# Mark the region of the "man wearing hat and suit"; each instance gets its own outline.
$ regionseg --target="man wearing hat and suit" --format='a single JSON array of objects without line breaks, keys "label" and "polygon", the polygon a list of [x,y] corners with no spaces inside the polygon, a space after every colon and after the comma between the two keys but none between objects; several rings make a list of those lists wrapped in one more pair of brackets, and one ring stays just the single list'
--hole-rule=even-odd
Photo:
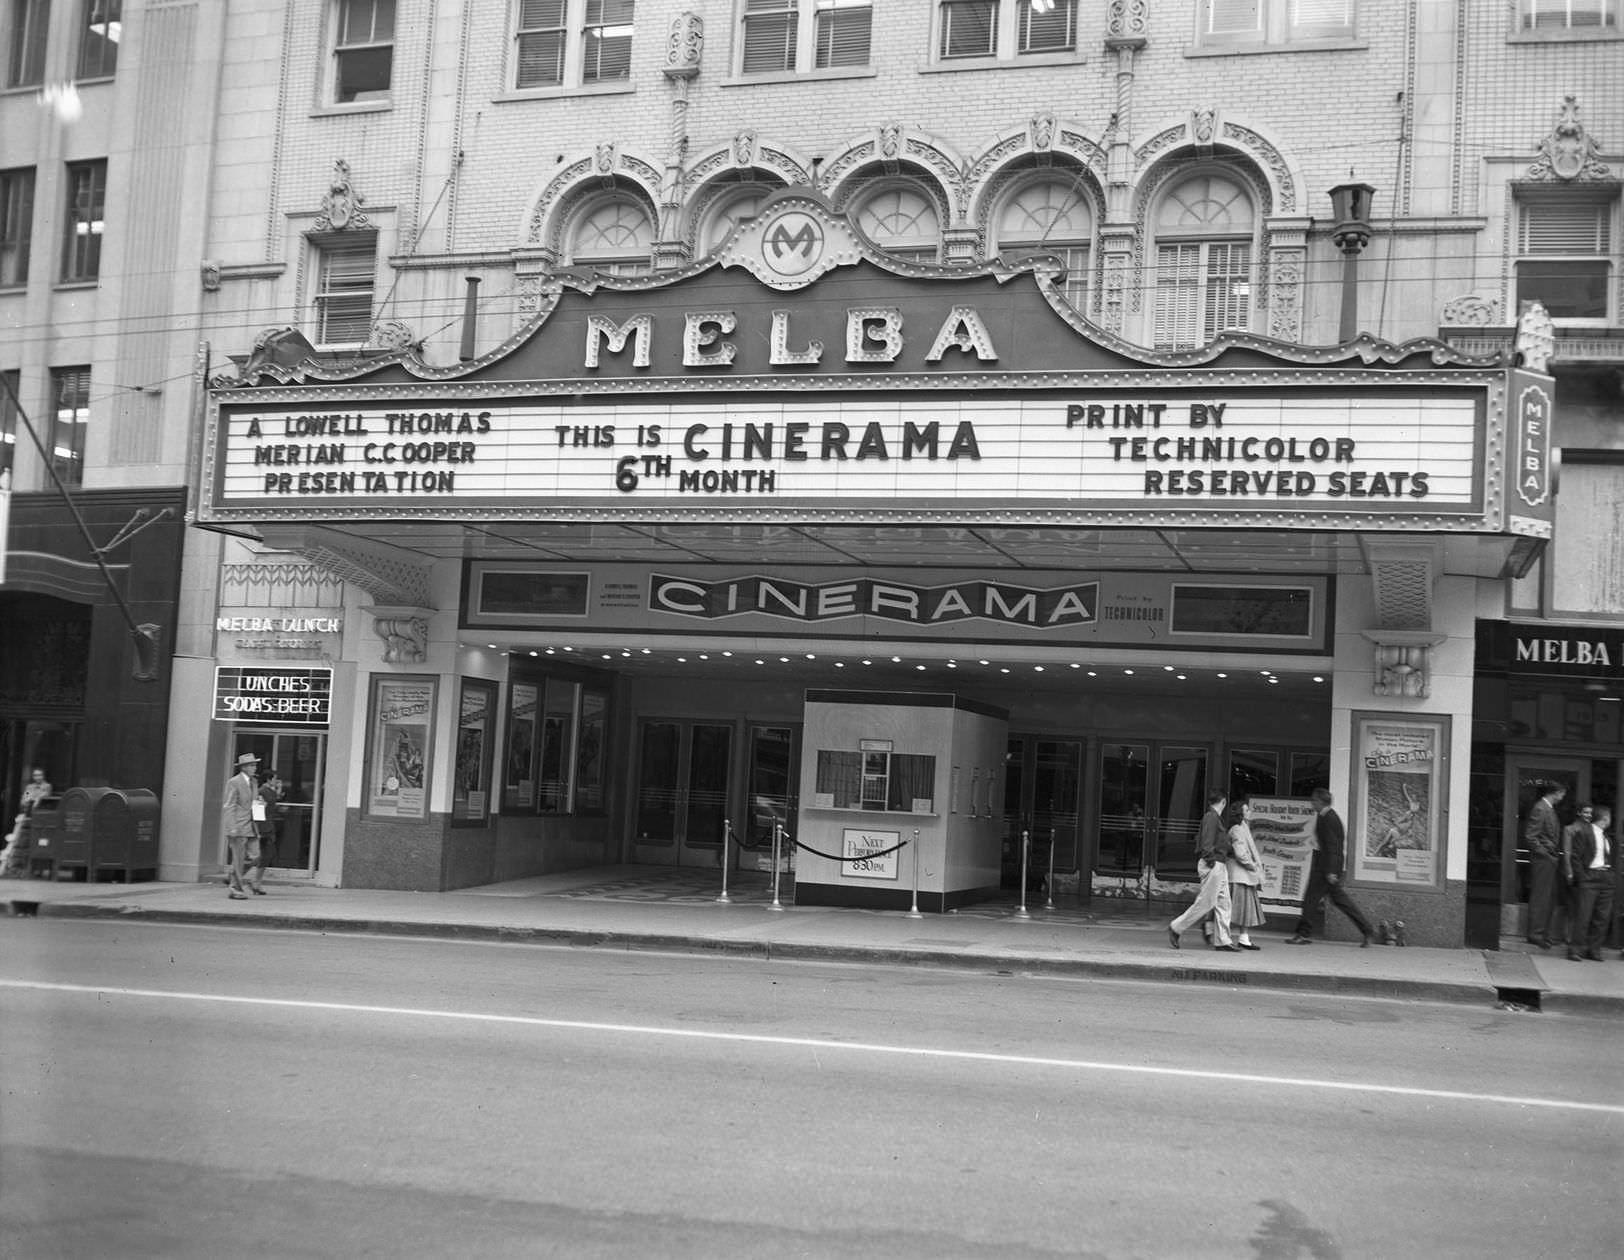
[{"label": "man wearing hat and suit", "polygon": [[[258,868],[259,844],[254,814],[255,803],[262,805],[255,783],[258,760],[255,754],[247,752],[237,758],[237,772],[228,780],[223,800],[224,823],[230,858],[228,881],[230,899],[247,899],[244,883],[244,867],[249,868],[251,881]],[[250,882],[249,886],[255,894],[263,891]]]}]

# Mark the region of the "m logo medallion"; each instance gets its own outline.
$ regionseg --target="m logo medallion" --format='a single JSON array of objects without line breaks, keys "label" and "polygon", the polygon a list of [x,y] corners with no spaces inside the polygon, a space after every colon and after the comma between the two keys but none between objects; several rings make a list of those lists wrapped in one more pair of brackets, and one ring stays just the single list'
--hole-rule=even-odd
[{"label": "m logo medallion", "polygon": [[763,240],[763,259],[767,266],[787,279],[796,279],[816,266],[823,254],[825,238],[821,223],[801,210],[790,210],[775,216],[766,228]]},{"label": "m logo medallion", "polygon": [[743,266],[768,286],[785,291],[805,287],[836,267],[854,264],[866,254],[863,245],[844,219],[836,215],[821,196],[809,190],[791,188],[773,197],[760,208],[755,218],[744,223],[716,254],[724,266]]}]

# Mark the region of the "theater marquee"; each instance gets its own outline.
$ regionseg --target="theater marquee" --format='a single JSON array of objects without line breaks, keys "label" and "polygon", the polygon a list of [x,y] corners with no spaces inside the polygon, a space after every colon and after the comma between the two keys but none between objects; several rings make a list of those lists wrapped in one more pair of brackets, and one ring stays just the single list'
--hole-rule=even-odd
[{"label": "theater marquee", "polygon": [[1390,513],[1425,516],[1482,512],[1483,391],[1382,390],[1351,397],[1344,381],[1340,390],[1086,389],[1039,395],[820,398],[799,393],[771,399],[544,401],[497,398],[346,404],[330,409],[268,405],[222,408],[213,489],[217,507],[359,519],[456,517],[478,507],[495,513],[606,514],[642,519],[697,510],[766,519],[865,504],[1022,514],[1098,508],[1136,513],[1247,511],[1291,515]]}]

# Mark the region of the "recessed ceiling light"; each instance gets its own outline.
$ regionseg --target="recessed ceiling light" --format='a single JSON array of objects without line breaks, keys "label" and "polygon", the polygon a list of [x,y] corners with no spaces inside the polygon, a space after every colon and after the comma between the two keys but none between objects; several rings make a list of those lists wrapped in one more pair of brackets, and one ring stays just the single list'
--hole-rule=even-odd
[{"label": "recessed ceiling light", "polygon": [[1215,676],[1220,679],[1227,679],[1228,674],[1224,672],[1220,672]]},{"label": "recessed ceiling light", "polygon": [[1125,668],[1123,671],[1124,675],[1132,676],[1135,672],[1132,668]]},{"label": "recessed ceiling light", "polygon": [[1324,676],[1316,675],[1313,678],[1313,682],[1318,683],[1323,683],[1325,680]]},{"label": "recessed ceiling light", "polygon": [[1045,667],[1041,665],[1034,665],[1034,672],[1044,672]]}]

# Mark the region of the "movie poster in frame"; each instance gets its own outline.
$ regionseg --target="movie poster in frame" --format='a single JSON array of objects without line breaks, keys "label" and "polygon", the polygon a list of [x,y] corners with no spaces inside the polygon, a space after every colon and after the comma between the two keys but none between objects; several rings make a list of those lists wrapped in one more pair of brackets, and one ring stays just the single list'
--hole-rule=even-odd
[{"label": "movie poster in frame", "polygon": [[452,826],[482,826],[489,818],[497,686],[494,682],[472,678],[461,680],[459,698],[451,816]]},{"label": "movie poster in frame", "polygon": [[437,679],[431,676],[374,676],[372,680],[369,702],[369,724],[365,803],[368,818],[424,819],[427,815],[429,803],[428,776],[432,760],[432,735],[437,697]]},{"label": "movie poster in frame", "polygon": [[1444,865],[1443,848],[1447,827],[1448,768],[1451,720],[1448,716],[1385,715],[1365,712],[1354,714],[1352,778],[1348,841],[1352,879],[1365,884],[1384,884],[1409,890],[1442,891]]}]

